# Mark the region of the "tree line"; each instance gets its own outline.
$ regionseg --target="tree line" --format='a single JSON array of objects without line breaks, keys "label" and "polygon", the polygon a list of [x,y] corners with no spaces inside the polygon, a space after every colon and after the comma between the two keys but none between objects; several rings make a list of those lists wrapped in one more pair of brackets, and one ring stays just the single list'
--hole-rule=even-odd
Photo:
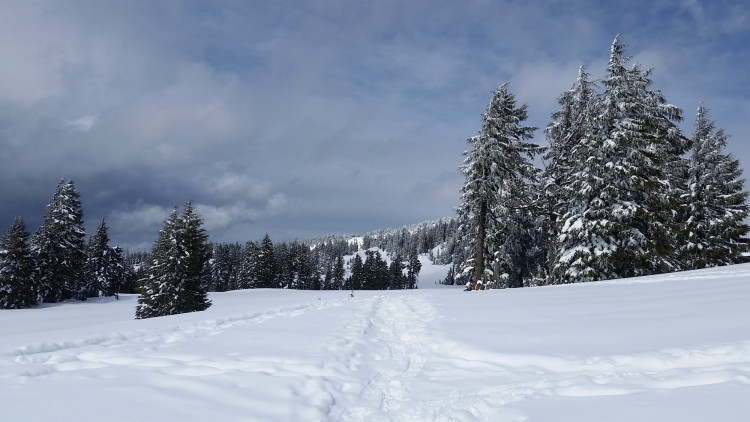
[{"label": "tree line", "polygon": [[[165,221],[150,251],[130,253],[109,244],[108,228],[104,219],[86,244],[80,195],[70,179],[59,182],[41,225],[32,237],[27,231],[23,219],[16,217],[0,242],[0,308],[21,308],[71,299],[83,300],[94,297],[113,296],[117,298],[119,293],[140,293],[135,317],[144,318],[203,310],[211,306],[206,292],[256,288],[323,290],[395,289],[414,288],[421,268],[418,251],[433,247],[444,224],[416,227],[414,232],[405,229],[392,236],[383,231],[366,235],[360,244],[342,236],[330,236],[305,242],[283,242],[274,244],[268,235],[258,242],[226,244],[210,242],[202,221],[189,201],[181,212],[176,206]],[[377,249],[378,246],[392,248],[390,265]],[[367,249],[363,257],[356,253],[361,248]]]},{"label": "tree line", "polygon": [[[459,269],[449,275],[468,283],[468,289],[571,283],[647,275],[742,262],[749,245],[745,236],[750,229],[743,221],[749,215],[739,161],[725,152],[727,135],[715,126],[703,104],[698,108],[693,135],[685,136],[676,124],[682,120],[682,110],[668,102],[661,91],[652,88],[651,71],[636,64],[628,67],[623,44],[615,38],[603,79],[594,82],[582,66],[573,87],[558,97],[559,108],[544,131],[550,147],[544,148],[530,141],[536,128],[522,125],[527,117],[527,105],[518,106],[506,83],[495,91],[482,117],[479,133],[470,138],[461,171],[465,179],[458,210],[460,250],[454,260]],[[532,160],[542,154],[545,168],[536,168]]]},{"label": "tree line", "polygon": [[[365,235],[362,245],[342,237],[330,236],[324,240],[318,239],[305,242],[298,241],[274,243],[267,233],[259,243],[250,241],[243,246],[237,243],[214,245],[207,282],[211,291],[222,291],[252,288],[273,288],[311,290],[375,290],[415,288],[417,276],[421,267],[416,250],[406,254],[396,251],[389,251],[390,265],[370,239]],[[362,248],[364,259],[358,252]]]},{"label": "tree line", "polygon": [[32,236],[28,231],[22,217],[15,218],[0,242],[0,308],[10,309],[34,306],[40,303],[52,303],[72,298],[82,300],[97,296],[117,296],[127,276],[122,248],[109,246],[108,230],[104,219],[92,237],[86,242],[79,194],[71,180],[61,180],[56,188],[52,201],[48,206],[42,224]]}]

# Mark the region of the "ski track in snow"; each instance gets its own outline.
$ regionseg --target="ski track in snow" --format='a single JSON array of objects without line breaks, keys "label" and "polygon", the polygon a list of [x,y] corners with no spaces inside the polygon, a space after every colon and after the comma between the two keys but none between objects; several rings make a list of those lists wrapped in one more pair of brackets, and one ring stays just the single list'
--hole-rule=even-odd
[{"label": "ski track in snow", "polygon": [[[171,376],[194,377],[254,372],[276,377],[288,377],[293,396],[300,397],[291,413],[301,420],[360,421],[470,421],[523,420],[524,416],[514,405],[526,400],[555,396],[568,397],[588,397],[632,394],[652,390],[666,390],[731,382],[750,385],[750,341],[730,344],[606,356],[566,356],[507,354],[478,349],[441,336],[438,316],[430,301],[430,294],[386,294],[369,297],[320,301],[302,305],[284,307],[271,311],[197,322],[162,329],[110,334],[79,339],[22,346],[0,356],[0,378],[31,379],[64,372],[122,366],[147,369]],[[279,318],[287,318],[340,306],[348,319],[341,332],[336,332],[322,344],[310,345],[322,349],[322,357],[310,360],[261,356],[209,357],[170,353],[170,346]]]},{"label": "ski track in snow", "polygon": [[437,421],[491,421],[501,417],[505,420],[526,420],[508,405],[527,399],[548,396],[575,397],[590,397],[633,394],[650,390],[666,390],[731,382],[750,385],[750,342],[690,349],[676,349],[636,354],[595,357],[559,357],[540,355],[506,355],[474,350],[458,345],[449,354],[436,357],[433,364],[425,367],[425,374],[431,379],[440,379],[447,385],[486,385],[481,390],[455,389],[449,392],[448,398],[424,403],[421,415]]},{"label": "ski track in snow", "polygon": [[335,411],[330,415],[332,419],[348,422],[389,420],[404,412],[403,406],[410,402],[409,395],[413,382],[421,372],[426,359],[424,354],[429,353],[434,345],[430,343],[428,335],[428,325],[434,318],[434,308],[421,296],[381,296],[373,299],[370,308],[361,314],[358,322],[349,326],[352,336],[343,340],[345,344],[354,344],[348,364],[353,379],[342,384],[340,390],[344,397],[349,396],[344,402],[345,406],[338,415]]},{"label": "ski track in snow", "polygon": [[[308,311],[342,306],[343,301],[319,301],[315,303],[282,307],[272,311],[248,314],[184,324],[162,329],[108,334],[72,340],[34,344],[23,346],[4,356],[21,365],[15,373],[4,371],[6,376],[34,377],[46,375],[59,371],[69,371],[119,365],[123,366],[144,367],[173,368],[177,375],[204,375],[210,373],[220,373],[229,369],[264,369],[253,368],[253,363],[242,368],[228,368],[219,361],[208,362],[193,358],[176,356],[155,358],[142,358],[133,353],[133,345],[140,344],[139,351],[154,351],[166,348],[171,344],[188,341],[196,338],[217,335],[236,326],[245,326],[259,324],[274,318],[298,316]],[[275,367],[267,368],[269,373],[283,372],[284,361],[270,362]],[[122,346],[129,346],[128,351],[118,352]],[[0,361],[0,367],[10,365],[6,362]],[[185,371],[184,367],[191,367],[193,371]],[[287,364],[296,365],[299,363],[292,362]]]}]

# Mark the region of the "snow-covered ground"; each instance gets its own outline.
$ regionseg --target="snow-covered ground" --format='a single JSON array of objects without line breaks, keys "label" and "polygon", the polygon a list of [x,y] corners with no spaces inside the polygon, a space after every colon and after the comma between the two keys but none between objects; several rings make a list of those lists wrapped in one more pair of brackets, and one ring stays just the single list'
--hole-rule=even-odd
[{"label": "snow-covered ground", "polygon": [[464,293],[459,287],[431,289],[435,280],[425,277],[419,290],[391,292],[328,292],[256,290],[212,294],[213,306],[205,312],[134,321],[135,297],[66,303],[25,310],[0,311],[0,420],[7,421],[506,421],[750,421],[750,269],[750,264],[725,268],[627,280],[552,287]]}]

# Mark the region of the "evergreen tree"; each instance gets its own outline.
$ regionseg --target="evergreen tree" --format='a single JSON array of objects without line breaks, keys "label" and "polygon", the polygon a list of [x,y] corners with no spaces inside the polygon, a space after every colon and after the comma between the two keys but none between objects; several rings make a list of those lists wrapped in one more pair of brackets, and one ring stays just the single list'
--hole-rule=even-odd
[{"label": "evergreen tree", "polygon": [[583,164],[575,154],[575,150],[593,131],[592,125],[597,97],[595,84],[589,80],[589,75],[582,66],[579,70],[578,79],[570,90],[566,91],[558,97],[559,110],[552,114],[552,121],[544,131],[550,147],[544,156],[545,166],[540,182],[541,193],[539,202],[543,228],[546,237],[544,245],[547,264],[547,277],[552,276],[556,253],[557,241],[562,225],[560,220],[570,209],[570,199],[575,192],[570,192],[574,183],[574,177],[580,173]]},{"label": "evergreen tree", "polygon": [[15,309],[35,306],[38,302],[38,293],[32,275],[32,260],[29,242],[29,234],[26,230],[25,224],[21,217],[16,217],[0,242],[0,309]]},{"label": "evergreen tree", "polygon": [[382,256],[378,250],[366,250],[366,258],[363,264],[363,276],[361,289],[366,290],[384,290],[388,288],[389,282],[389,277],[387,264],[382,258]]},{"label": "evergreen tree", "polygon": [[742,253],[748,252],[748,243],[745,237],[750,229],[744,221],[748,214],[748,207],[746,203],[747,194],[744,190],[744,181],[741,177],[741,169],[738,160],[724,152],[727,137],[722,129],[717,129],[709,118],[707,109],[702,106],[698,108],[693,139],[693,147],[689,170],[689,185],[684,246],[681,251],[686,268],[694,269],[724,265],[740,262]]},{"label": "evergreen tree", "polygon": [[331,277],[331,284],[330,288],[333,290],[340,290],[344,288],[345,276],[344,261],[342,255],[338,255],[335,259]]},{"label": "evergreen tree", "polygon": [[536,279],[543,276],[546,271],[546,256],[544,247],[545,239],[541,218],[536,218],[529,209],[517,209],[505,215],[503,237],[500,246],[499,258],[495,261],[500,287],[515,288],[524,287],[526,279],[530,284],[532,279]]},{"label": "evergreen tree", "polygon": [[181,305],[179,309],[179,313],[202,311],[210,307],[211,303],[208,297],[206,288],[207,284],[205,280],[210,278],[209,272],[210,268],[207,264],[211,258],[211,246],[208,240],[208,235],[203,227],[203,220],[194,210],[191,202],[188,202],[181,216],[182,231],[181,232],[184,249],[185,272],[183,282],[183,288],[184,296],[181,296]]},{"label": "evergreen tree", "polygon": [[456,273],[455,266],[451,265],[447,274],[445,278],[442,280],[441,284],[446,285],[453,285],[457,284],[455,279]]},{"label": "evergreen tree", "polygon": [[379,251],[376,251],[374,255],[374,269],[375,283],[374,285],[376,290],[387,290],[390,284],[390,280],[388,268],[388,264]]},{"label": "evergreen tree", "polygon": [[145,272],[145,278],[138,283],[142,286],[142,291],[139,297],[136,312],[136,318],[141,319],[175,314],[180,313],[178,310],[177,299],[181,292],[181,285],[184,269],[182,245],[180,239],[181,224],[179,220],[178,211],[175,207],[162,228],[150,254],[150,261]]},{"label": "evergreen tree", "polygon": [[409,260],[407,266],[407,283],[406,288],[411,289],[415,289],[417,285],[417,279],[421,269],[421,263],[419,260],[416,250],[414,250],[410,255]]},{"label": "evergreen tree", "polygon": [[525,142],[530,139],[535,128],[520,125],[527,117],[527,106],[516,107],[516,100],[505,84],[496,90],[483,116],[480,133],[469,139],[470,149],[464,153],[465,158],[461,171],[465,177],[465,183],[461,191],[461,204],[458,209],[464,244],[474,249],[461,272],[471,273],[471,282],[467,289],[482,289],[496,282],[496,275],[493,271],[493,263],[499,251],[498,241],[502,232],[502,217],[509,210],[520,206],[522,199],[519,195],[527,181],[535,178],[537,171],[529,160],[543,149],[534,144]]},{"label": "evergreen tree", "polygon": [[87,254],[85,268],[85,280],[84,293],[86,297],[111,296],[117,296],[120,286],[123,282],[124,278],[124,266],[122,252],[119,248],[113,248],[109,246],[108,230],[104,219],[103,219],[95,234],[90,240],[87,250]]},{"label": "evergreen tree", "polygon": [[45,302],[57,302],[74,297],[81,300],[85,299],[83,272],[85,261],[85,233],[83,227],[83,214],[80,201],[80,195],[75,189],[73,182],[64,179],[59,182],[54,194],[52,202],[47,206],[47,211],[42,224],[33,237],[32,242],[32,255],[35,263],[34,277],[38,286],[41,300]]},{"label": "evergreen tree", "polygon": [[404,266],[403,261],[400,255],[396,255],[392,260],[389,269],[390,289],[397,290],[405,288],[405,279],[403,273]]},{"label": "evergreen tree", "polygon": [[596,106],[597,112],[592,129],[573,149],[576,158],[580,164],[571,186],[568,210],[562,220],[554,274],[558,282],[575,282],[637,276],[663,272],[674,268],[673,256],[674,232],[669,223],[669,208],[674,205],[673,199],[678,195],[669,184],[670,177],[679,173],[680,157],[687,143],[674,123],[681,119],[681,109],[667,103],[660,91],[651,89],[650,70],[643,71],[637,64],[630,69],[625,68],[624,46],[615,38],[603,86],[604,91]]},{"label": "evergreen tree", "polygon": [[271,287],[285,289],[292,288],[296,288],[295,283],[296,282],[295,277],[293,263],[295,259],[294,254],[285,242],[274,244],[274,254],[276,266],[274,273],[276,277]]},{"label": "evergreen tree", "polygon": [[322,288],[324,290],[332,290],[332,269],[328,268],[325,273],[323,281]]},{"label": "evergreen tree", "polygon": [[277,264],[276,255],[273,244],[268,234],[266,234],[261,242],[256,258],[255,267],[255,278],[257,281],[257,287],[262,288],[275,288],[279,287],[277,280]]},{"label": "evergreen tree", "polygon": [[363,288],[364,278],[364,268],[362,259],[359,253],[356,253],[352,260],[351,269],[351,273],[347,280],[346,287],[347,290],[359,290]]},{"label": "evergreen tree", "polygon": [[114,246],[109,248],[107,255],[107,261],[106,270],[103,278],[108,281],[103,286],[103,296],[115,296],[115,298],[119,300],[119,294],[122,290],[122,286],[125,282],[126,270],[125,271],[124,253],[122,248],[118,246]]},{"label": "evergreen tree", "polygon": [[211,270],[211,284],[210,291],[214,291],[221,292],[240,288],[239,280],[242,263],[242,246],[236,244],[215,244],[212,249]]},{"label": "evergreen tree", "polygon": [[253,242],[247,242],[243,251],[240,271],[238,276],[240,280],[239,283],[241,289],[255,288],[258,287],[257,270],[256,264],[259,251],[258,246]]},{"label": "evergreen tree", "polygon": [[183,213],[179,215],[176,207],[164,225],[151,252],[151,262],[147,270],[147,275],[143,283],[143,292],[139,298],[136,313],[137,319],[206,310],[211,304],[204,287],[203,282],[211,250],[207,235],[202,227],[202,220],[193,210],[192,204],[188,203]]},{"label": "evergreen tree", "polygon": [[128,252],[124,252],[123,263],[124,272],[123,277],[123,282],[120,288],[120,292],[125,293],[138,293],[142,290],[139,285],[139,281],[144,279],[145,275],[145,269],[149,260],[148,253],[139,251],[134,253]]}]

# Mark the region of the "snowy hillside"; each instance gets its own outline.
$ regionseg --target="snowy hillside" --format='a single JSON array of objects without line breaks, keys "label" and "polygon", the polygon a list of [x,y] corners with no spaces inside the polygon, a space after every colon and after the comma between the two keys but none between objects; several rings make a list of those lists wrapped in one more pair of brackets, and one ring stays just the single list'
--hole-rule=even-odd
[{"label": "snowy hillside", "polygon": [[135,296],[47,305],[32,309],[0,311],[0,409],[3,421],[208,421],[649,421],[738,421],[750,418],[750,265],[617,281],[536,288],[465,292],[456,287],[425,289],[433,283],[424,280],[419,290],[360,292],[330,291],[250,290],[211,294],[213,306],[204,312],[134,321]]}]

